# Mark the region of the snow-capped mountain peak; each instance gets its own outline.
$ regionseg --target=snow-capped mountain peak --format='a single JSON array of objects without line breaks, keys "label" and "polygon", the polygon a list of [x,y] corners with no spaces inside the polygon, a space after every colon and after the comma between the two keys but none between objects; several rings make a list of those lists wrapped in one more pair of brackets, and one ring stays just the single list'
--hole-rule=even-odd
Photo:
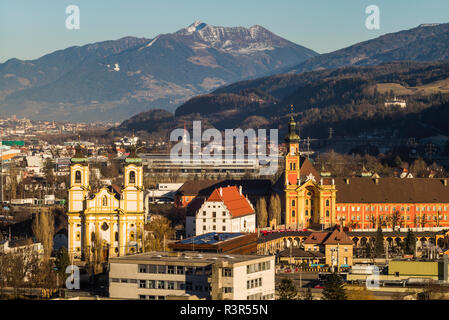
[{"label": "snow-capped mountain peak", "polygon": [[207,26],[207,24],[202,22],[198,20],[197,20],[186,28],[187,32],[192,33],[196,31],[198,31],[202,29]]}]

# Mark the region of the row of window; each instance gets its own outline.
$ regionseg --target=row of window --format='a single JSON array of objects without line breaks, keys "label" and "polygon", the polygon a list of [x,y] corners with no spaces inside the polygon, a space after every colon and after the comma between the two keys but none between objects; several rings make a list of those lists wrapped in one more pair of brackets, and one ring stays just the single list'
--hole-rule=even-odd
[{"label": "row of window", "polygon": [[[417,206],[415,211],[424,211],[433,212],[437,211],[437,206],[420,206],[422,207]],[[390,210],[390,206],[379,206],[379,210],[380,212],[384,211],[388,211]],[[360,212],[361,207],[360,206],[354,207],[356,206],[352,206],[350,211],[355,211]],[[371,207],[368,206],[364,209],[367,211],[375,211],[375,207],[371,205]],[[443,207],[439,206],[438,211],[447,211],[449,207],[445,206]],[[402,207],[401,206],[400,211],[405,211],[409,212],[410,211],[410,207]],[[346,207],[337,207],[337,211],[341,211],[345,212],[346,211]],[[392,209],[391,209],[393,212],[398,211],[396,207],[392,207]]]},{"label": "row of window", "polygon": [[212,271],[211,266],[201,267],[188,267],[184,266],[166,265],[138,264],[138,272],[141,273],[164,274],[176,274],[197,275],[206,276],[211,274]]},{"label": "row of window", "polygon": [[[438,216],[434,215],[426,215],[428,216],[424,216],[427,220],[428,221],[435,220],[433,221],[441,220],[446,221],[447,219],[447,215],[442,215]],[[358,216],[351,216],[351,220],[355,221],[360,221],[362,217]],[[402,216],[398,219],[403,220],[410,221],[411,217],[407,215],[408,216]],[[372,218],[372,216],[366,214],[365,219],[366,221],[370,221]],[[380,215],[377,217],[381,220],[387,220],[387,217]],[[341,217],[344,221],[346,217],[343,217],[337,216],[337,220],[341,220]],[[424,220],[423,219],[422,215],[421,217],[416,218],[420,221]],[[376,216],[375,219],[377,219]]]},{"label": "row of window", "polygon": [[165,300],[165,296],[161,296],[147,295],[139,295],[139,299],[146,300]]},{"label": "row of window", "polygon": [[261,271],[270,270],[270,261],[267,261],[263,262],[247,265],[247,274],[248,274]]},{"label": "row of window", "polygon": [[262,286],[262,278],[258,278],[256,279],[248,280],[247,283],[247,289],[250,289],[260,287]]},{"label": "row of window", "polygon": [[273,300],[274,298],[274,294],[272,293],[273,294],[262,295],[262,293],[256,293],[258,294],[249,295],[247,296],[247,300]]},{"label": "row of window", "polygon": [[[212,217],[215,218],[217,217],[217,212],[212,212]],[[223,217],[226,216],[227,212],[226,214],[226,211],[222,211],[222,215]],[[205,211],[203,211],[203,216],[206,216],[207,212]]]},{"label": "row of window", "polygon": [[146,289],[154,289],[177,290],[184,290],[188,291],[209,292],[211,289],[209,285],[193,285],[192,282],[171,281],[155,280],[139,280],[139,288]]},{"label": "row of window", "polygon": [[[296,206],[296,200],[293,199],[291,202],[291,206],[294,207]],[[325,202],[325,206],[328,207],[329,207],[330,203],[329,200],[326,200]],[[309,200],[307,199],[305,199],[305,205],[308,206],[309,204]],[[313,199],[310,199],[310,204],[313,205]]]}]

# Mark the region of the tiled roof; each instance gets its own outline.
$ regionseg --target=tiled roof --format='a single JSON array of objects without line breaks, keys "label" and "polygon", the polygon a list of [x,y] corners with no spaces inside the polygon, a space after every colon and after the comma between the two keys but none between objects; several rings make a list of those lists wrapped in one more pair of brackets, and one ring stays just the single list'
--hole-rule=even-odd
[{"label": "tiled roof", "polygon": [[324,241],[329,234],[328,232],[314,232],[309,235],[309,236],[304,242],[304,244],[323,244]]},{"label": "tiled roof", "polygon": [[376,185],[376,179],[368,178],[359,177],[355,178],[335,178],[337,192],[336,203],[449,203],[449,184],[444,186],[444,179],[432,178],[412,178],[408,179],[394,178],[379,178]]},{"label": "tiled roof", "polygon": [[330,234],[324,242],[325,245],[331,245],[335,244],[346,245],[351,245],[355,244],[353,242],[345,232],[341,231],[340,231],[336,229]]},{"label": "tiled roof", "polygon": [[237,217],[255,213],[255,212],[250,203],[245,197],[239,190],[236,186],[229,186],[231,187],[219,188],[214,190],[210,196],[207,201],[216,201],[223,202],[228,209],[232,217]]}]

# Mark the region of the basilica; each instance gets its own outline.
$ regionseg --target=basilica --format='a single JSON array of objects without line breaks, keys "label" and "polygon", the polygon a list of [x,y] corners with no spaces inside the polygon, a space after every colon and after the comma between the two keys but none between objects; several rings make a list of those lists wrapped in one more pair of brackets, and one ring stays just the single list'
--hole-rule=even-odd
[{"label": "basilica", "polygon": [[68,239],[69,253],[72,259],[79,260],[87,260],[95,248],[99,249],[104,260],[110,257],[142,252],[145,217],[144,204],[143,171],[142,162],[133,149],[125,160],[122,187],[116,185],[104,186],[94,192],[89,184],[89,172],[88,159],[83,155],[81,147],[77,146],[75,156],[71,159],[70,174],[70,187],[68,191]]}]

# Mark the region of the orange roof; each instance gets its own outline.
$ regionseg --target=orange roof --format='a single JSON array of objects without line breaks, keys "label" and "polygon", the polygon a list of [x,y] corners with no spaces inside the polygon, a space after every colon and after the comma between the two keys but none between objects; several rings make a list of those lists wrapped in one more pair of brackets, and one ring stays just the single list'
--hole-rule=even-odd
[{"label": "orange roof", "polygon": [[348,235],[344,232],[337,229],[335,229],[326,240],[324,243],[325,245],[329,244],[333,244],[350,245],[354,244],[353,242]]},{"label": "orange roof", "polygon": [[304,242],[304,244],[322,244],[324,240],[325,240],[329,233],[327,232],[314,232],[310,234]]},{"label": "orange roof", "polygon": [[240,193],[239,189],[235,186],[228,186],[230,187],[219,188],[215,189],[209,197],[207,201],[212,201],[223,202],[228,209],[232,217],[237,217],[252,214],[255,212],[247,199]]}]

